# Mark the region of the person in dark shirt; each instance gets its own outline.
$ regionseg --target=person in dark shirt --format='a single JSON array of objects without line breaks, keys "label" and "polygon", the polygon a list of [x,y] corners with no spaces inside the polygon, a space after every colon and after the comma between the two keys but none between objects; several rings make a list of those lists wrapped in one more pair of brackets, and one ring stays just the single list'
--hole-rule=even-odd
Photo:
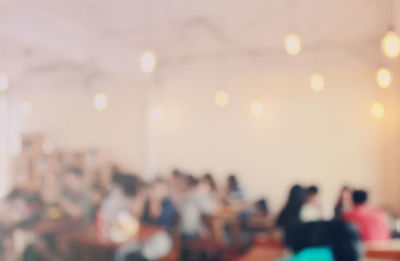
[{"label": "person in dark shirt", "polygon": [[289,227],[297,224],[301,223],[300,213],[305,201],[305,193],[303,188],[299,185],[294,185],[290,190],[287,202],[278,216],[277,221],[277,226],[285,230]]},{"label": "person in dark shirt", "polygon": [[167,185],[163,179],[157,179],[152,183],[148,189],[148,197],[145,204],[142,219],[143,222],[149,223],[165,227],[165,228],[170,229],[175,225],[177,216],[177,212],[175,207],[171,200],[168,198],[169,193]]}]

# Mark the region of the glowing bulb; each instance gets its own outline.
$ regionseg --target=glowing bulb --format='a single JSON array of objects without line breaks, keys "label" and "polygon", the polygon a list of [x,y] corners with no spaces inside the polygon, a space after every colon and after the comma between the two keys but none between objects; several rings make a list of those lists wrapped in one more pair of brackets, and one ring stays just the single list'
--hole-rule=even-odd
[{"label": "glowing bulb", "polygon": [[6,91],[8,88],[8,78],[7,74],[3,73],[0,73],[0,93]]},{"label": "glowing bulb", "polygon": [[388,31],[387,33],[382,40],[381,45],[382,50],[384,54],[388,57],[392,58],[397,57],[400,53],[400,40],[396,33],[393,31]]},{"label": "glowing bulb", "polygon": [[96,94],[93,100],[93,103],[96,110],[101,111],[105,110],[108,104],[108,98],[106,94],[100,93],[98,94]]},{"label": "glowing bulb", "polygon": [[377,73],[377,81],[378,85],[382,88],[386,88],[390,85],[392,80],[391,76],[391,72],[388,69],[384,68],[380,68]]},{"label": "glowing bulb", "polygon": [[323,76],[319,74],[313,74],[310,78],[310,83],[312,90],[318,92],[322,91],[324,87],[325,81]]},{"label": "glowing bulb", "polygon": [[157,106],[153,108],[151,114],[152,112],[152,116],[154,119],[158,119],[163,117],[164,113],[164,111],[162,107],[161,106]]},{"label": "glowing bulb", "polygon": [[32,106],[31,102],[27,101],[22,101],[24,102],[21,102],[20,106],[21,114],[26,117],[30,115],[32,112]]},{"label": "glowing bulb", "polygon": [[144,52],[141,56],[140,63],[141,70],[144,72],[149,73],[153,71],[154,71],[156,64],[156,60],[155,56],[152,52],[146,51],[148,52]]},{"label": "glowing bulb", "polygon": [[217,91],[214,96],[214,100],[217,106],[222,107],[226,107],[229,102],[229,96],[225,91],[219,90],[221,91]]},{"label": "glowing bulb", "polygon": [[258,101],[256,101],[251,104],[251,109],[252,113],[256,116],[258,116],[262,114],[264,110],[264,107],[262,103]]},{"label": "glowing bulb", "polygon": [[384,106],[380,103],[376,102],[372,104],[371,109],[372,116],[377,119],[383,118],[385,110],[384,111]]},{"label": "glowing bulb", "polygon": [[289,55],[296,55],[300,53],[301,49],[301,42],[299,37],[295,34],[291,34],[286,37],[286,38],[285,44],[286,50]]}]

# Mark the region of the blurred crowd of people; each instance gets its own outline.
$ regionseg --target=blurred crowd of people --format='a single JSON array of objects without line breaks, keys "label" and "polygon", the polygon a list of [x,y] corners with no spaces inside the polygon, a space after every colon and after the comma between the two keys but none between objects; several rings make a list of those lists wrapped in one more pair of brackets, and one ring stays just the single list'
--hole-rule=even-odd
[{"label": "blurred crowd of people", "polygon": [[[27,178],[21,173],[16,178],[14,188],[0,204],[0,239],[3,257],[14,247],[7,233],[7,227],[26,227],[33,226],[44,220],[70,219],[90,223],[95,223],[107,239],[117,242],[122,242],[137,231],[139,224],[145,223],[164,228],[163,232],[158,233],[146,242],[125,245],[118,250],[114,260],[156,260],[168,254],[173,246],[173,238],[178,238],[186,243],[212,237],[212,228],[206,217],[213,216],[223,208],[228,208],[234,212],[240,222],[241,236],[251,243],[252,237],[259,232],[276,227],[283,231],[285,245],[295,253],[299,253],[306,248],[330,244],[335,258],[347,251],[352,252],[355,259],[336,258],[336,260],[358,260],[359,250],[355,248],[347,249],[338,243],[344,244],[348,241],[354,242],[377,240],[389,240],[391,234],[388,215],[382,210],[369,205],[367,192],[363,190],[355,190],[345,186],[341,191],[334,209],[334,217],[328,218],[324,213],[317,186],[303,187],[297,184],[291,188],[287,202],[276,218],[271,217],[266,199],[262,199],[249,203],[246,199],[244,191],[235,175],[230,175],[223,187],[218,187],[212,175],[208,173],[200,177],[186,174],[176,169],[167,179],[159,177],[147,183],[135,175],[114,170],[110,184],[104,188],[88,187],[84,181],[83,172],[78,168],[67,168],[61,176],[50,175],[43,179],[39,189],[32,189]],[[62,248],[57,246],[55,239],[39,238],[26,245],[22,253],[22,260],[63,260]],[[188,260],[193,253],[183,245],[180,255],[182,260]],[[232,237],[228,228],[224,226],[223,233],[226,244],[232,243]],[[275,225],[268,227],[265,220],[275,220]],[[325,253],[323,249],[314,249],[316,253]]]}]

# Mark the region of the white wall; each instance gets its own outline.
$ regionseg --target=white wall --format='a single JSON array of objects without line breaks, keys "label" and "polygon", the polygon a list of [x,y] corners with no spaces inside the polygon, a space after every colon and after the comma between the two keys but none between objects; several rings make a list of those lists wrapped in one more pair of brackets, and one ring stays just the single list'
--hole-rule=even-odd
[{"label": "white wall", "polygon": [[[28,132],[43,133],[57,148],[73,150],[97,148],[104,149],[110,152],[114,160],[125,168],[139,172],[144,170],[145,135],[143,126],[144,116],[145,93],[143,86],[134,86],[130,80],[119,80],[107,81],[101,85],[95,83],[92,88],[88,89],[78,85],[81,83],[69,82],[63,83],[58,80],[46,78],[48,79],[38,79],[30,82],[30,88],[26,91],[16,94],[20,100],[31,100],[33,108],[32,113],[28,118],[21,117],[21,132]],[[101,112],[96,111],[93,106],[93,97],[98,91],[108,94],[109,102],[107,109]]]},{"label": "white wall", "polygon": [[[285,199],[289,186],[296,182],[306,185],[315,183],[321,187],[324,200],[333,202],[340,187],[345,184],[368,188],[373,193],[372,197],[375,202],[383,203],[382,178],[385,162],[383,151],[387,143],[394,143],[385,131],[387,119],[379,120],[371,118],[370,107],[374,101],[384,102],[390,91],[382,93],[374,83],[376,66],[338,50],[329,53],[320,59],[325,62],[317,68],[326,78],[326,89],[320,93],[313,92],[309,86],[309,75],[316,70],[303,64],[310,64],[310,56],[306,54],[295,57],[280,55],[255,59],[235,57],[222,61],[217,59],[194,61],[183,66],[172,62],[159,69],[161,83],[155,87],[135,86],[132,79],[106,80],[93,83],[89,89],[65,76],[50,74],[25,81],[29,87],[15,93],[19,100],[28,99],[33,103],[33,114],[28,118],[21,118],[21,132],[42,132],[59,147],[69,149],[103,148],[109,150],[117,162],[130,169],[151,176],[157,173],[169,173],[172,168],[178,167],[198,175],[210,170],[221,183],[231,171],[237,173],[251,199],[266,195],[275,210],[279,208]],[[106,92],[109,96],[109,106],[106,111],[100,113],[93,110],[92,99],[96,92]],[[213,99],[214,91],[224,89],[231,95],[228,107],[221,109],[215,106]],[[250,103],[256,99],[264,103],[265,111],[260,117],[254,117],[250,112]],[[156,120],[151,118],[150,111],[154,105],[163,105],[165,112],[164,118]],[[395,167],[386,171],[392,174],[396,172]],[[394,153],[387,158],[397,158]]]},{"label": "white wall", "polygon": [[[321,187],[323,199],[333,203],[341,186],[347,184],[370,189],[373,201],[381,203],[382,145],[383,126],[384,120],[375,120],[370,113],[371,104],[382,99],[374,81],[375,67],[338,52],[326,57],[327,62],[320,67],[320,71],[326,78],[326,89],[320,93],[315,93],[310,89],[308,80],[313,69],[302,66],[306,57],[300,58],[300,62],[288,62],[288,66],[274,67],[274,63],[283,63],[272,56],[272,61],[261,60],[255,63],[227,61],[221,71],[220,63],[208,64],[193,64],[180,69],[179,75],[170,80],[163,88],[163,102],[166,112],[165,117],[157,122],[157,140],[160,163],[160,172],[166,173],[175,166],[199,175],[210,170],[221,183],[231,171],[237,173],[251,199],[266,195],[274,209],[279,208],[285,199],[289,188],[293,183],[298,182],[305,185],[316,184]],[[231,100],[227,108],[219,109],[213,102],[213,93],[219,88],[228,90]],[[260,117],[254,117],[250,112],[250,103],[255,100],[263,102],[265,106],[264,114]],[[333,59],[340,59],[332,65]]]}]

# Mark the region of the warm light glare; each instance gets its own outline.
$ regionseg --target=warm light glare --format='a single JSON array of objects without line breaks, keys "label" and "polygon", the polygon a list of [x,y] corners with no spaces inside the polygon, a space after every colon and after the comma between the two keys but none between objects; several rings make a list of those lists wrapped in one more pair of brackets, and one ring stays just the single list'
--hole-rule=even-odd
[{"label": "warm light glare", "polygon": [[28,116],[32,113],[32,106],[31,102],[27,101],[23,101],[22,103],[21,101],[20,107],[21,113],[22,115],[27,117]]},{"label": "warm light glare", "polygon": [[226,107],[229,102],[229,94],[228,96],[227,92],[220,90],[215,93],[214,98],[215,102],[218,107]]},{"label": "warm light glare", "polygon": [[380,103],[376,102],[372,104],[371,110],[372,116],[377,119],[383,118],[385,110],[384,111],[384,106]]},{"label": "warm light glare", "polygon": [[385,68],[380,68],[377,73],[377,82],[380,87],[385,88],[389,87],[389,84],[390,86],[392,80],[391,73],[390,71]]},{"label": "warm light glare", "polygon": [[7,90],[8,88],[8,78],[7,74],[3,73],[0,73],[0,92],[3,92]]},{"label": "warm light glare", "polygon": [[257,116],[262,114],[264,110],[264,107],[262,103],[257,101],[256,101],[252,103],[251,108],[252,113]]},{"label": "warm light glare", "polygon": [[295,34],[291,34],[286,37],[285,45],[287,53],[291,55],[296,55],[300,53],[301,49],[301,42],[299,37]]},{"label": "warm light glare", "polygon": [[400,53],[400,40],[396,33],[393,31],[388,31],[387,33],[382,40],[381,45],[382,50],[384,54],[388,57],[392,58],[397,57]]},{"label": "warm light glare", "polygon": [[96,110],[101,111],[105,110],[108,104],[108,98],[106,94],[100,93],[96,95],[95,96],[93,102],[94,106]]},{"label": "warm light glare", "polygon": [[324,87],[325,81],[323,76],[319,74],[313,74],[310,79],[310,83],[312,90],[318,92],[322,91]]},{"label": "warm light glare", "polygon": [[151,114],[152,112],[152,116],[154,119],[158,119],[163,117],[164,113],[164,111],[162,107],[161,106],[157,106],[153,108]]},{"label": "warm light glare", "polygon": [[140,61],[140,66],[142,71],[148,73],[154,71],[156,64],[156,60],[155,55],[151,52],[147,51],[142,54]]}]

